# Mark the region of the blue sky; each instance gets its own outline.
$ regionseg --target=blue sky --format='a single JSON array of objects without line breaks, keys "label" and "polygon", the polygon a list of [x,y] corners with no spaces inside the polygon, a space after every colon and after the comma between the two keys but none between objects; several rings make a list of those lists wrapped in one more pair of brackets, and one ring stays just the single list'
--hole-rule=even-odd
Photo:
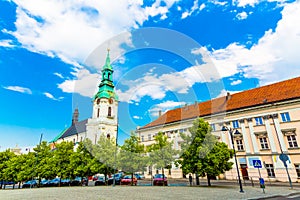
[{"label": "blue sky", "polygon": [[81,121],[91,116],[91,96],[96,92],[107,48],[111,49],[111,58],[114,69],[114,80],[120,100],[119,119],[119,139],[120,143],[138,126],[142,126],[157,118],[159,110],[165,111],[186,104],[208,100],[223,95],[228,91],[233,93],[299,76],[300,72],[300,64],[298,52],[300,52],[300,1],[268,0],[201,1],[197,0],[155,0],[149,1],[135,0],[114,1],[108,0],[98,1],[90,0],[86,1],[72,0],[61,1],[57,0],[45,1],[31,0],[27,1],[15,0],[6,1],[0,0],[0,109],[0,151],[17,144],[22,147],[35,146],[39,141],[40,134],[43,133],[43,139],[49,141],[71,124],[72,113],[75,107],[79,108]]}]

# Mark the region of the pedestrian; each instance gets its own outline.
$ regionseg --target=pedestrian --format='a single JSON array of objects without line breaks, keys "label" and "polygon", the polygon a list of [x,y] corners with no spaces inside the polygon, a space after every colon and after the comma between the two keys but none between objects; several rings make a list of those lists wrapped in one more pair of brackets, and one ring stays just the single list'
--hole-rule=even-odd
[{"label": "pedestrian", "polygon": [[192,179],[193,179],[191,174],[189,174],[189,181],[191,187],[192,185]]}]

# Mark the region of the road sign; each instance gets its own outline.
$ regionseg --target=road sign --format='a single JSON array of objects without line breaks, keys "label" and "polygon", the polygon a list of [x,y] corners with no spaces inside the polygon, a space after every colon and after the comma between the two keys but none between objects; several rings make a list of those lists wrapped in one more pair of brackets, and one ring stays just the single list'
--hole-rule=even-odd
[{"label": "road sign", "polygon": [[262,165],[260,160],[252,160],[254,168],[262,168]]}]

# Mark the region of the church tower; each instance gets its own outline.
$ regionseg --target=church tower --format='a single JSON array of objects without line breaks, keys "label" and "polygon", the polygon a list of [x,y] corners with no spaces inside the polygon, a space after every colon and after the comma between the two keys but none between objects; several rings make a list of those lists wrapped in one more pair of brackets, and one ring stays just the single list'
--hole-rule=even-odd
[{"label": "church tower", "polygon": [[116,139],[117,135],[118,111],[118,98],[114,90],[113,77],[113,69],[110,62],[109,50],[108,50],[105,64],[102,69],[102,75],[101,82],[98,87],[98,92],[94,95],[93,100],[93,109],[92,118],[88,119],[87,128],[87,138],[91,139],[93,143],[96,143],[99,139],[101,135],[103,135],[108,138],[112,138]]}]

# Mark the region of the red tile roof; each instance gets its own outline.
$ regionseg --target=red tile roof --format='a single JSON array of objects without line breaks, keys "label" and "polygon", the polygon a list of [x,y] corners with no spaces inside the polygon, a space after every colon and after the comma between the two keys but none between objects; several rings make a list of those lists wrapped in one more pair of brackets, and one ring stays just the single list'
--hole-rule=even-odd
[{"label": "red tile roof", "polygon": [[240,109],[245,108],[273,103],[287,100],[291,99],[300,98],[300,77],[292,79],[257,88],[229,95],[228,101],[226,96],[199,103],[168,111],[164,114],[162,116],[141,128],[139,129],[143,129],[156,126],[170,123],[183,120],[190,119],[198,117],[202,117],[223,112],[236,110]]}]

